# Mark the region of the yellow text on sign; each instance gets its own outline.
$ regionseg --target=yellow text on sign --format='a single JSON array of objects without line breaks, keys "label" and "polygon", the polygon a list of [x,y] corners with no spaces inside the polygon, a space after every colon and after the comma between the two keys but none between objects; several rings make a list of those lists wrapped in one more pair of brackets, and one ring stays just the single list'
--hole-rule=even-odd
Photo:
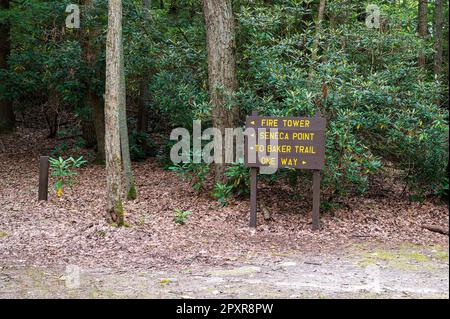
[{"label": "yellow text on sign", "polygon": [[283,123],[284,127],[306,127],[306,128],[310,127],[310,121],[308,120],[304,120],[286,119],[282,121],[284,122]]},{"label": "yellow text on sign", "polygon": [[315,133],[311,132],[290,132],[292,133],[286,132],[273,132],[267,131],[265,132],[261,132],[259,133],[259,137],[260,139],[269,140],[306,140],[310,141],[314,140]]},{"label": "yellow text on sign", "polygon": [[290,153],[295,152],[293,153],[310,154],[316,154],[316,150],[315,150],[314,146],[310,146],[296,145],[292,146],[288,145],[258,145],[257,143],[256,147],[256,151],[261,153],[262,152],[266,151],[268,153]]},{"label": "yellow text on sign", "polygon": [[260,160],[261,164],[266,165],[275,165],[275,161],[276,159],[272,157],[264,157],[260,158]]}]

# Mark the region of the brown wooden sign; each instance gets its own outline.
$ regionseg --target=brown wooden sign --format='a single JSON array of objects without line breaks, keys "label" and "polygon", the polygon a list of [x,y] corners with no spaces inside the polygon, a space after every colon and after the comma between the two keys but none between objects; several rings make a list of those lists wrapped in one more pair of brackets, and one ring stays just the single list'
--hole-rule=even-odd
[{"label": "brown wooden sign", "polygon": [[[278,168],[288,168],[311,169],[315,170],[323,168],[325,163],[325,134],[326,120],[322,117],[293,117],[279,118],[259,116],[248,116],[245,129],[254,129],[254,136],[252,130],[248,131],[251,136],[247,139],[248,143],[245,148],[245,162],[248,167],[258,167],[272,165],[276,163]],[[255,156],[249,156],[253,152]]]},{"label": "brown wooden sign", "polygon": [[325,166],[325,139],[326,119],[318,115],[311,117],[278,117],[258,116],[255,111],[246,119],[245,162],[246,166],[251,168],[251,204],[250,227],[256,227],[256,220],[257,202],[256,198],[257,186],[257,169],[266,166],[271,166],[277,168],[285,168],[308,169],[313,170],[313,206],[312,217],[314,230],[319,229],[320,185],[320,170]]}]

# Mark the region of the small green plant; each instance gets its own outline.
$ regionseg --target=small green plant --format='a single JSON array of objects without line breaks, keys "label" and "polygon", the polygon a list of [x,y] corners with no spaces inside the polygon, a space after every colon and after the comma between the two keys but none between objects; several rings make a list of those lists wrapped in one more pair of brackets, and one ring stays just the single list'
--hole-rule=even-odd
[{"label": "small green plant", "polygon": [[193,188],[197,191],[202,190],[208,174],[210,170],[210,166],[204,163],[180,163],[169,167],[169,170],[176,172],[180,176],[184,179],[189,180]]},{"label": "small green plant", "polygon": [[218,201],[221,206],[224,207],[228,206],[228,200],[231,196],[232,195],[233,185],[224,184],[220,183],[216,183],[212,194]]},{"label": "small green plant", "polygon": [[50,165],[51,171],[51,176],[57,179],[54,185],[58,197],[61,197],[63,192],[63,187],[66,185],[72,186],[73,182],[73,176],[77,174],[73,169],[81,167],[82,165],[86,163],[82,156],[77,159],[71,157],[64,159],[61,157],[57,158],[49,158]]},{"label": "small green plant", "polygon": [[148,157],[155,156],[157,147],[155,143],[151,140],[148,134],[143,132],[137,132],[135,129],[130,136],[130,156],[133,161],[140,161],[144,160]]},{"label": "small green plant", "polygon": [[192,214],[192,212],[190,211],[186,211],[178,209],[175,210],[175,215],[174,219],[175,223],[180,224],[185,224],[185,223],[187,220],[188,216]]},{"label": "small green plant", "polygon": [[59,143],[55,146],[55,148],[51,151],[51,155],[56,157],[57,155],[58,157],[64,155],[68,150],[68,146],[64,141]]},{"label": "small green plant", "polygon": [[233,194],[239,195],[248,194],[250,186],[250,177],[249,168],[245,167],[244,163],[233,163],[226,169],[225,175],[228,179],[227,184],[231,185]]}]

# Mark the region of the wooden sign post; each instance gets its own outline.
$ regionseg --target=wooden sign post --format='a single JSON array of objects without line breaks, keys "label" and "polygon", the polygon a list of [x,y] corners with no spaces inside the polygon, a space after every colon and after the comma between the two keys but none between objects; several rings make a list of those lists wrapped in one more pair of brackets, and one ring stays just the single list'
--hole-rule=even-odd
[{"label": "wooden sign post", "polygon": [[40,159],[39,184],[38,199],[47,201],[48,199],[48,190],[49,168],[49,157],[47,156],[41,156]]},{"label": "wooden sign post", "polygon": [[326,119],[317,114],[313,117],[276,117],[260,116],[254,111],[251,116],[247,116],[246,125],[245,154],[245,165],[251,169],[251,187],[250,200],[251,204],[250,227],[256,227],[257,207],[257,169],[266,166],[271,166],[276,168],[287,168],[306,169],[313,170],[313,201],[312,220],[313,230],[319,229],[320,200],[320,172],[323,168],[325,163],[325,139]]}]

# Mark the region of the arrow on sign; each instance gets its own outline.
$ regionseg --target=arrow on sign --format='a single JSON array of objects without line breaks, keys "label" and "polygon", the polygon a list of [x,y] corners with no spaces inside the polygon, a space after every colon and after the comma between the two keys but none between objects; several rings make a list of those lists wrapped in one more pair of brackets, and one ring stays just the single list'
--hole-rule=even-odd
[{"label": "arrow on sign", "polygon": [[253,121],[249,122],[253,125],[255,125],[255,121]]},{"label": "arrow on sign", "polygon": [[304,165],[308,164],[307,163],[307,162],[303,160],[302,163]]}]

